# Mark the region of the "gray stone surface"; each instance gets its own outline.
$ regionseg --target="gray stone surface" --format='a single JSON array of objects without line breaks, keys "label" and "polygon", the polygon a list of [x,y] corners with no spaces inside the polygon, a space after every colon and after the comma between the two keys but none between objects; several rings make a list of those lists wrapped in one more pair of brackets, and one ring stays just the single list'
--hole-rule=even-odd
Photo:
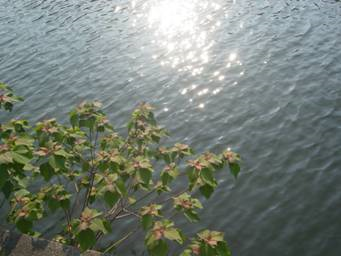
[{"label": "gray stone surface", "polygon": [[14,232],[10,232],[0,227],[0,256],[75,256],[79,255],[90,256],[104,256],[100,252],[90,251],[81,254],[78,249],[70,246],[66,246],[59,243],[39,238],[35,238],[25,235]]}]

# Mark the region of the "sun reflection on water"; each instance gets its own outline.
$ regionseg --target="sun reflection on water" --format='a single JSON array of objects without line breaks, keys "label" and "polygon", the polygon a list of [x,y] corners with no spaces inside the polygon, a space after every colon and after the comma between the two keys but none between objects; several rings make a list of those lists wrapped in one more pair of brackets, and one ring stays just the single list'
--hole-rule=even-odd
[{"label": "sun reflection on water", "polygon": [[[148,19],[150,27],[157,25],[159,29],[158,32],[163,34],[168,37],[172,37],[180,32],[187,32],[191,33],[194,32],[197,20],[197,16],[195,10],[195,6],[193,1],[171,0],[166,0],[152,6],[149,12]],[[190,45],[191,46],[189,42],[186,42],[189,49]]]},{"label": "sun reflection on water", "polygon": [[184,0],[163,0],[159,1],[150,1],[143,5],[145,10],[149,30],[153,35],[152,43],[159,48],[163,49],[164,53],[159,63],[163,66],[169,66],[176,69],[180,72],[187,72],[194,77],[203,73],[205,64],[210,62],[210,50],[215,43],[211,35],[217,27],[221,25],[221,21],[215,21],[210,14],[202,15],[212,10],[218,11],[221,6],[211,1]]},{"label": "sun reflection on water", "polygon": [[[239,53],[237,49],[231,49],[226,57],[222,56],[225,60],[220,67],[213,67],[218,54],[214,52],[214,47],[217,43],[217,31],[225,24],[228,17],[226,6],[219,5],[220,0],[149,0],[145,1],[139,0],[133,0],[132,6],[136,12],[136,18],[133,22],[133,26],[138,26],[143,22],[146,26],[146,35],[151,38],[150,43],[153,47],[153,53],[150,57],[161,66],[166,68],[170,68],[181,74],[191,75],[195,81],[201,81],[197,84],[193,84],[185,85],[179,90],[179,94],[186,98],[189,102],[202,109],[206,106],[205,97],[211,97],[220,94],[228,81],[233,86],[238,85],[229,79],[228,70],[242,65],[239,57]],[[240,70],[239,77],[244,76],[244,71]],[[242,29],[245,25],[241,23],[237,25]],[[167,112],[169,109],[165,107],[164,111]]]}]

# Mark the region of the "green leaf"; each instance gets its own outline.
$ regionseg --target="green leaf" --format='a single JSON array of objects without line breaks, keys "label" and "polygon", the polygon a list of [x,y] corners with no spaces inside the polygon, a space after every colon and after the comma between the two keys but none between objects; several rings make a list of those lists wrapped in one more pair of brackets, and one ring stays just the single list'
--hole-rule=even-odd
[{"label": "green leaf", "polygon": [[152,174],[150,170],[144,169],[140,169],[139,171],[139,175],[142,180],[144,184],[148,185],[152,176]]},{"label": "green leaf", "polygon": [[128,200],[129,204],[135,204],[136,202],[136,198],[132,197],[128,197]]},{"label": "green leaf", "polygon": [[0,164],[4,164],[13,163],[13,158],[11,152],[6,152],[1,154],[0,155]]},{"label": "green leaf", "polygon": [[66,150],[61,149],[57,151],[53,154],[66,158],[70,156],[70,154],[65,151]]},{"label": "green leaf", "polygon": [[54,155],[49,158],[49,164],[55,169],[59,168],[60,169],[65,169],[65,158],[61,156],[55,155]]},{"label": "green leaf", "polygon": [[94,246],[96,242],[96,237],[94,232],[90,229],[87,229],[83,230],[79,233],[78,233],[76,237],[77,237],[77,241],[79,242],[80,247],[83,252],[90,248]]},{"label": "green leaf", "polygon": [[217,255],[222,256],[231,256],[231,252],[228,247],[226,243],[227,242],[222,241],[220,243],[219,241],[216,248],[217,254]]},{"label": "green leaf", "polygon": [[15,192],[15,196],[18,197],[22,197],[27,196],[31,193],[29,191],[23,188],[21,189],[20,189]]},{"label": "green leaf", "polygon": [[208,198],[207,199],[211,196],[214,191],[214,188],[211,186],[207,184],[204,185],[199,188],[199,189],[202,195],[206,197],[204,198]]},{"label": "green leaf", "polygon": [[110,224],[106,221],[99,218],[97,218],[91,221],[90,229],[91,229],[95,232],[101,231],[102,233],[107,234],[109,232],[111,232],[111,228]]},{"label": "green leaf", "polygon": [[174,179],[173,176],[172,176],[167,172],[163,172],[161,175],[161,180],[163,185],[167,185],[168,184]]},{"label": "green leaf", "polygon": [[41,174],[47,182],[48,181],[49,181],[54,174],[54,170],[52,166],[48,163],[50,162],[47,162],[40,165],[40,170]]},{"label": "green leaf", "polygon": [[60,202],[57,200],[53,198],[50,198],[48,201],[48,206],[51,211],[54,212],[60,207]]},{"label": "green leaf", "polygon": [[190,222],[198,222],[200,219],[197,214],[193,211],[192,211],[186,210],[188,211],[184,211],[184,214],[186,217]]},{"label": "green leaf", "polygon": [[127,190],[126,190],[124,182],[120,179],[115,182],[115,183],[119,193],[123,196],[127,194]]},{"label": "green leaf", "polygon": [[61,207],[65,210],[69,209],[70,207],[70,200],[68,199],[64,199],[66,200],[61,200],[60,203]]},{"label": "green leaf", "polygon": [[10,195],[13,191],[14,189],[14,185],[8,180],[9,181],[5,182],[1,189],[4,194],[6,199],[8,199]]},{"label": "green leaf", "polygon": [[88,172],[90,168],[91,167],[89,162],[84,161],[82,164],[82,171],[84,172]]},{"label": "green leaf", "polygon": [[237,178],[238,175],[240,171],[240,167],[238,163],[229,163],[230,170],[234,177]]},{"label": "green leaf", "polygon": [[181,244],[183,243],[182,237],[181,236],[178,230],[174,228],[169,228],[165,230],[164,235],[167,239],[172,240],[174,240]]},{"label": "green leaf", "polygon": [[149,249],[149,252],[151,256],[167,256],[168,252],[168,244],[163,240],[158,240],[156,243],[156,245]]},{"label": "green leaf", "polygon": [[16,222],[16,227],[23,233],[29,233],[31,230],[33,226],[33,223],[32,222],[28,220],[23,218],[19,218]]},{"label": "green leaf", "polygon": [[[16,145],[21,145],[28,146],[32,145],[32,144],[34,140],[32,138],[28,137],[21,137],[16,140]],[[23,129],[22,131],[24,131]]]},{"label": "green leaf", "polygon": [[77,127],[78,125],[78,116],[76,111],[72,111],[71,113],[70,111],[70,122],[73,127]]},{"label": "green leaf", "polygon": [[58,168],[63,169],[65,169],[65,157],[57,155],[54,156],[55,160],[56,163]]},{"label": "green leaf", "polygon": [[197,173],[194,168],[188,168],[187,171],[187,175],[190,182],[191,183],[195,183],[195,182],[197,179]]},{"label": "green leaf", "polygon": [[216,186],[216,182],[213,176],[212,170],[208,169],[210,168],[205,168],[200,172],[200,176],[204,182],[212,187],[215,187]]},{"label": "green leaf", "polygon": [[146,230],[152,227],[153,223],[153,217],[151,215],[147,214],[148,215],[143,215],[141,219],[141,223],[144,230]]},{"label": "green leaf", "polygon": [[96,122],[96,118],[94,117],[90,117],[87,119],[83,119],[79,121],[79,126],[81,127],[85,127],[90,129],[94,129],[94,127]]},{"label": "green leaf", "polygon": [[13,160],[16,162],[24,165],[30,162],[30,159],[17,153],[12,151],[11,153],[12,155]]},{"label": "green leaf", "polygon": [[181,253],[180,256],[192,256],[192,253],[190,249],[187,249]]},{"label": "green leaf", "polygon": [[116,192],[106,191],[104,194],[104,199],[107,204],[111,207],[115,205],[120,198],[122,196]]},{"label": "green leaf", "polygon": [[134,125],[134,122],[133,121],[129,121],[127,125],[128,132],[129,131],[133,128]]},{"label": "green leaf", "polygon": [[102,215],[103,213],[99,211],[98,211],[95,209],[91,209],[87,207],[88,208],[85,208],[81,215],[83,217],[81,218],[93,219],[98,217]]},{"label": "green leaf", "polygon": [[208,244],[203,244],[200,249],[200,252],[204,252],[202,254],[206,256],[217,256],[216,250],[212,247],[207,245]]},{"label": "green leaf", "polygon": [[1,166],[0,164],[0,188],[4,187],[3,186],[7,181],[9,177],[8,171],[7,170],[5,166]]}]

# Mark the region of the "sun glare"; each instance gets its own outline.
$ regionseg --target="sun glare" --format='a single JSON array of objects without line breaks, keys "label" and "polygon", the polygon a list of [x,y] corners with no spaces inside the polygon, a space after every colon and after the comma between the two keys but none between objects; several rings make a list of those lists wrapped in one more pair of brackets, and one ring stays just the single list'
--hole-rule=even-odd
[{"label": "sun glare", "polygon": [[151,7],[148,18],[149,24],[151,26],[157,26],[159,31],[168,36],[173,36],[174,33],[193,32],[197,21],[197,15],[195,11],[195,4],[189,0],[185,1],[181,0],[164,0],[166,1],[161,1]]},{"label": "sun glare", "polygon": [[[206,108],[205,98],[209,96],[220,94],[224,87],[224,85],[229,83],[226,69],[241,65],[238,49],[231,49],[227,56],[221,58],[222,61],[220,66],[213,66],[209,64],[216,58],[214,50],[217,43],[219,33],[226,24],[227,5],[218,4],[219,0],[133,0],[133,5],[135,16],[133,22],[133,26],[145,29],[146,38],[150,41],[152,55],[151,57],[155,63],[158,62],[166,71],[170,68],[180,74],[188,74],[204,84],[194,85],[195,84],[185,86],[179,90],[179,93],[185,97],[189,97],[189,102],[194,104],[201,109]],[[210,76],[205,75],[203,79],[198,79],[204,74],[208,74],[208,72],[212,72]],[[244,76],[243,70],[238,76]],[[201,102],[194,102],[199,98]],[[168,106],[164,111],[169,111]],[[212,84],[208,88],[207,84]]]}]

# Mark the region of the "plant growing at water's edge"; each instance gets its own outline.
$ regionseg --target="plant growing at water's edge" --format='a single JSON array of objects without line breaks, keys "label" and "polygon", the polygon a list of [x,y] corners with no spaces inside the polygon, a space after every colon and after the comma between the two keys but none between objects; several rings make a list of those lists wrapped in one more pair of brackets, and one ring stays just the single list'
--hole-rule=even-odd
[{"label": "plant growing at water's edge", "polygon": [[[136,228],[126,234],[122,234],[122,238],[101,250],[106,252],[113,251],[137,231],[141,228],[145,233],[145,245],[150,255],[167,255],[170,243],[176,243],[184,247],[183,256],[192,255],[231,255],[221,232],[204,230],[191,239],[187,239],[182,230],[177,227],[174,221],[175,214],[183,215],[190,222],[200,221],[198,211],[203,208],[199,199],[194,197],[196,190],[208,199],[218,185],[215,176],[216,172],[228,165],[233,176],[237,177],[240,170],[239,165],[240,157],[229,149],[219,154],[208,152],[194,158],[192,149],[187,145],[178,143],[172,146],[160,146],[159,142],[168,132],[157,125],[150,105],[143,103],[133,112],[128,124],[128,135],[124,138],[114,132],[98,102],[80,104],[70,114],[70,126],[63,126],[53,119],[40,122],[32,127],[24,120],[13,120],[8,123],[0,124],[0,189],[10,204],[10,210],[8,214],[8,221],[15,224],[18,230],[29,235],[40,236],[34,229],[34,224],[41,219],[59,211],[63,213],[65,222],[64,228],[54,237],[57,241],[78,247],[83,251],[96,247],[96,243],[105,235],[114,232],[112,228],[117,220],[125,218],[136,218]],[[13,104],[19,100],[6,85],[0,83],[0,108],[12,111]],[[174,185],[179,178],[185,179],[187,185],[181,189]],[[38,189],[31,184],[43,184]],[[184,163],[185,158],[189,159]]]}]

